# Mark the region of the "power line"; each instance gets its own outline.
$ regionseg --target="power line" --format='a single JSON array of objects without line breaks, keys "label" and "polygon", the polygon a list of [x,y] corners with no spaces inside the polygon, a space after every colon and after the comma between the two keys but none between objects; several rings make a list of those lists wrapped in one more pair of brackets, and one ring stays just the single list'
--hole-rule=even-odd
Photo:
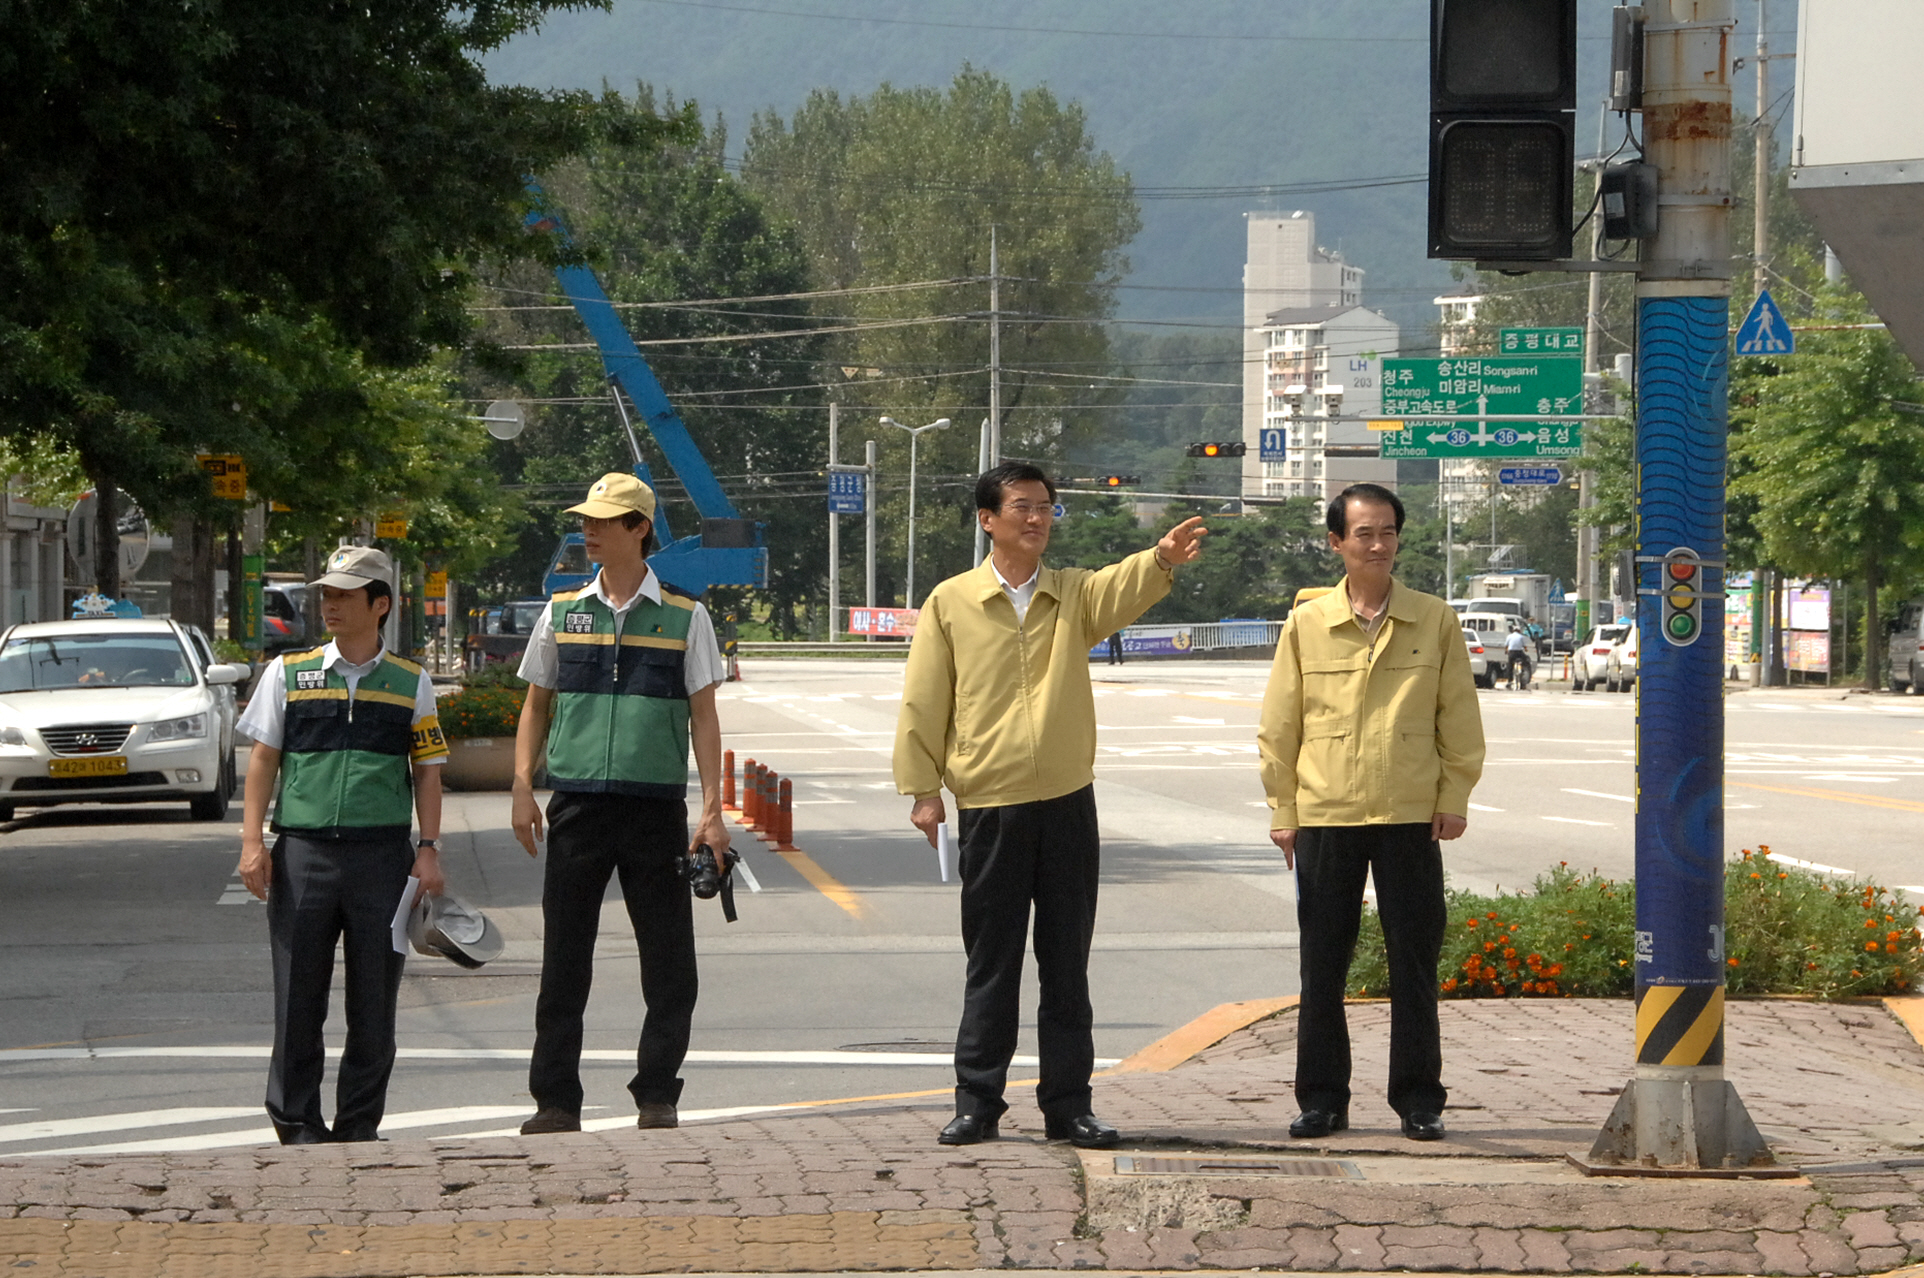
[{"label": "power line", "polygon": [[[614,309],[662,309],[730,304],[878,294],[954,286],[982,281],[986,277],[968,276],[945,279],[774,294],[651,302],[613,302]],[[571,303],[518,306],[474,306],[466,309],[477,312],[572,311],[577,308]],[[493,284],[483,284],[487,288],[499,292],[545,297],[553,296],[552,291],[521,290]]]}]

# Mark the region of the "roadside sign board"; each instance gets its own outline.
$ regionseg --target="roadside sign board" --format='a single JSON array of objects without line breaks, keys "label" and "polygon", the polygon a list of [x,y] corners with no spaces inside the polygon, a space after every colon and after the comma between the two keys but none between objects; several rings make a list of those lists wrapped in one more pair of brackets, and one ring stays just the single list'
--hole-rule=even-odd
[{"label": "roadside sign board", "polygon": [[906,639],[913,636],[919,609],[872,608],[850,608],[847,633],[853,635],[871,635]]},{"label": "roadside sign board", "polygon": [[1524,327],[1499,329],[1498,350],[1501,355],[1534,354],[1583,354],[1584,330],[1579,327]]},{"label": "roadside sign board", "polygon": [[1795,338],[1781,311],[1767,289],[1761,290],[1735,336],[1735,347],[1737,355],[1787,355],[1795,353]]},{"label": "roadside sign board", "polygon": [[1281,462],[1287,460],[1287,451],[1286,447],[1287,433],[1285,429],[1280,427],[1265,427],[1260,430],[1259,439],[1259,460],[1263,462]]},{"label": "roadside sign board", "polygon": [[448,575],[445,570],[437,570],[426,573],[425,586],[425,598],[432,600],[444,600],[447,596]]},{"label": "roadside sign board", "polygon": [[244,554],[242,558],[242,580],[240,630],[239,641],[243,647],[252,650],[261,650],[263,643],[264,587],[264,556],[260,554]]},{"label": "roadside sign board", "polygon": [[246,500],[247,474],[244,460],[240,455],[216,454],[197,454],[196,459],[199,466],[211,476],[213,494],[216,498],[242,501]]},{"label": "roadside sign board", "polygon": [[1381,451],[1383,458],[1466,457],[1542,457],[1575,456],[1583,450],[1580,423],[1513,421],[1478,424],[1478,398],[1487,398],[1487,412],[1493,415],[1547,414],[1574,415],[1583,413],[1582,357],[1574,355],[1488,356],[1453,359],[1385,359],[1382,416],[1410,414],[1454,416],[1460,420],[1407,422],[1403,430],[1384,433]]},{"label": "roadside sign board", "polygon": [[1562,470],[1553,466],[1507,466],[1499,469],[1498,476],[1500,483],[1507,485],[1530,485],[1553,486],[1562,483]]},{"label": "roadside sign board", "polygon": [[831,514],[865,514],[865,475],[861,472],[829,471],[828,509]]},{"label": "roadside sign board", "polygon": [[397,540],[406,539],[408,530],[408,521],[402,512],[386,512],[377,519],[375,526],[375,536],[380,539]]}]

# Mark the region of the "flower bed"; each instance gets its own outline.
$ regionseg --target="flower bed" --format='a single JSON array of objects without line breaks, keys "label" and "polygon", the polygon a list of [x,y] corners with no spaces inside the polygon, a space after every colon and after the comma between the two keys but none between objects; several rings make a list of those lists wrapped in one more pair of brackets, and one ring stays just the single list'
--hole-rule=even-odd
[{"label": "flower bed", "polygon": [[[1733,994],[1796,994],[1830,998],[1906,993],[1924,976],[1924,948],[1917,907],[1876,884],[1837,880],[1769,860],[1767,845],[1729,864],[1725,877],[1725,917],[1728,990]],[[1452,891],[1445,895],[1450,919],[1437,976],[1442,997],[1628,997],[1633,990],[1634,884],[1573,872],[1565,862],[1537,879],[1531,892],[1490,896]],[[1351,996],[1382,997],[1390,990],[1380,922],[1374,910],[1365,910],[1348,984]]]},{"label": "flower bed", "polygon": [[515,737],[526,692],[522,689],[499,686],[468,686],[440,700],[437,712],[444,735],[450,739]]}]

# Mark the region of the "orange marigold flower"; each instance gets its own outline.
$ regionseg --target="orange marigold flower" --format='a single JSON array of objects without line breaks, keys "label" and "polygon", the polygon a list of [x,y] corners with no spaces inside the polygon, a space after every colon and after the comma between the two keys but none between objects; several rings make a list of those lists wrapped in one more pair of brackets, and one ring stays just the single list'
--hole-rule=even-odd
[{"label": "orange marigold flower", "polygon": [[1565,943],[1564,948],[1566,953],[1573,952],[1575,947],[1573,943]]},{"label": "orange marigold flower", "polygon": [[1465,925],[1467,929],[1474,930],[1479,926],[1479,921],[1476,917],[1471,917],[1466,920]]},{"label": "orange marigold flower", "polygon": [[1886,934],[1887,942],[1895,942],[1900,939],[1901,933],[1896,931],[1892,931]]},{"label": "orange marigold flower", "polygon": [[1517,953],[1513,947],[1505,947],[1503,950],[1503,956],[1507,959],[1514,959]]},{"label": "orange marigold flower", "polygon": [[1887,942],[1884,947],[1885,951],[1889,953],[1897,953],[1897,945]]},{"label": "orange marigold flower", "polygon": [[1550,976],[1560,976],[1563,971],[1563,965],[1560,963],[1550,965],[1549,972]]},{"label": "orange marigold flower", "polygon": [[1876,920],[1872,919],[1866,919],[1864,926],[1865,929],[1874,929],[1877,925]]},{"label": "orange marigold flower", "polygon": [[1761,873],[1752,872],[1748,877],[1753,880],[1757,880],[1762,878]]},{"label": "orange marigold flower", "polygon": [[1454,978],[1450,978],[1442,984],[1441,989],[1445,992],[1453,992],[1457,987],[1459,982]]},{"label": "orange marigold flower", "polygon": [[1733,968],[1739,966],[1739,961],[1736,957],[1727,958],[1727,965]]},{"label": "orange marigold flower", "polygon": [[1877,941],[1870,941],[1872,942],[1867,942],[1865,947],[1868,952],[1876,953],[1879,947]]},{"label": "orange marigold flower", "polygon": [[1485,942],[1483,948],[1485,953],[1493,952],[1497,947],[1497,943],[1493,941]]},{"label": "orange marigold flower", "polygon": [[1780,871],[1777,876],[1780,880],[1788,878],[1788,872],[1784,872]]},{"label": "orange marigold flower", "polygon": [[1807,970],[1815,970],[1819,965],[1813,961],[1814,962],[1807,962]]},{"label": "orange marigold flower", "polygon": [[1499,917],[1497,911],[1490,911],[1485,916],[1486,918],[1494,920]]}]

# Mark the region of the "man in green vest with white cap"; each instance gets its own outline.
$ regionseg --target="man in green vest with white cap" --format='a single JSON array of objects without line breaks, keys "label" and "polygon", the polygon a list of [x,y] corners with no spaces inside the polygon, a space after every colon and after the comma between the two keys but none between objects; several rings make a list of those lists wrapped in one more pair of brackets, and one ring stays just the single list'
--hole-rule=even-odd
[{"label": "man in green vest with white cap", "polygon": [[[255,742],[247,775],[240,873],[247,890],[267,901],[277,1016],[265,1105],[283,1144],[375,1141],[394,1060],[396,1009],[404,956],[393,949],[391,925],[409,876],[419,879],[421,892],[439,894],[445,887],[437,856],[442,796],[438,766],[448,758],[431,682],[421,666],[384,651],[379,630],[392,603],[393,564],[381,550],[348,545],[335,551],[317,582],[323,623],[333,638],[322,647],[277,658],[263,673],[237,728]],[[331,1131],[321,1116],[324,1032],[337,941],[345,951],[347,1036],[337,1076],[336,1114]],[[275,799],[271,856],[261,835],[270,799]],[[420,840],[410,845],[409,834],[418,813]]]},{"label": "man in green vest with white cap", "polygon": [[[531,635],[519,674],[530,684],[517,735],[512,823],[529,856],[537,856],[545,825],[532,785],[544,744],[552,799],[547,810],[543,960],[529,1086],[538,1110],[520,1129],[526,1134],[579,1131],[584,1093],[579,1066],[601,906],[610,876],[617,875],[638,947],[646,1012],[637,1050],[637,1072],[629,1084],[641,1128],[674,1127],[698,986],[691,895],[681,871],[683,854],[705,843],[720,860],[730,842],[720,801],[721,741],[714,693],[724,673],[711,621],[699,601],[662,583],[645,561],[654,548],[655,493],[632,474],[608,473],[568,512],[581,515],[587,557],[601,567],[587,588],[556,594]],[[689,834],[686,798],[691,741],[700,779],[703,806],[692,839]]]}]

